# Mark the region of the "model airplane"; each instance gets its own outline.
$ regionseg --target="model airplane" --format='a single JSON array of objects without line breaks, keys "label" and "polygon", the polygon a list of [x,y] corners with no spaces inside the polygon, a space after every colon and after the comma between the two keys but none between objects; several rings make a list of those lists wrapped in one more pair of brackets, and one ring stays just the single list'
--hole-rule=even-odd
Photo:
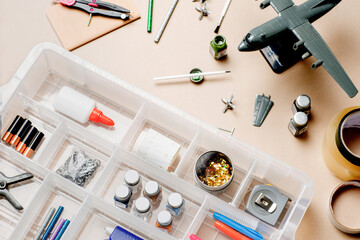
[{"label": "model airplane", "polygon": [[300,59],[304,59],[312,55],[318,60],[312,64],[312,68],[315,69],[322,65],[328,72],[350,97],[354,97],[358,91],[340,64],[323,39],[311,24],[313,22],[323,16],[339,3],[342,0],[310,0],[298,6],[291,0],[266,0],[261,3],[260,8],[263,9],[271,5],[279,15],[275,18],[251,30],[245,37],[238,47],[239,51],[251,51],[263,49],[280,39],[284,39],[291,32],[295,39],[292,46],[294,52],[298,51],[302,48],[305,50]]}]

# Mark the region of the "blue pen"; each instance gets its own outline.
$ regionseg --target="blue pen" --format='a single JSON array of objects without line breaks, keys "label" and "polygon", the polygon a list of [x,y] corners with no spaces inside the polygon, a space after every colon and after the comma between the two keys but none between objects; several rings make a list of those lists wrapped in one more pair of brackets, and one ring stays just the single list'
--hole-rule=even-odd
[{"label": "blue pen", "polygon": [[112,232],[108,240],[144,240],[144,239],[137,236],[123,228],[119,226],[117,226]]},{"label": "blue pen", "polygon": [[63,225],[56,236],[54,240],[60,240],[60,239],[70,223],[71,222],[67,219],[66,219]]},{"label": "blue pen", "polygon": [[65,207],[60,206],[59,207],[56,212],[49,225],[45,231],[44,235],[42,236],[41,240],[46,240],[54,227],[64,208]]},{"label": "blue pen", "polygon": [[214,211],[213,217],[217,220],[225,224],[239,232],[244,235],[254,240],[264,240],[263,236],[258,232],[250,228],[240,224],[225,216],[219,213],[215,212]]}]

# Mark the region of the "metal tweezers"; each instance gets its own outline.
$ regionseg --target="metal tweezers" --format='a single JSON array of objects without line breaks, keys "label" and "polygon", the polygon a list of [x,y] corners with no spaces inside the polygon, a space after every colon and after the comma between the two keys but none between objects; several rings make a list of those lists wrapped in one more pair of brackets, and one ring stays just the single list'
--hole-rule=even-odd
[{"label": "metal tweezers", "polygon": [[[119,18],[124,20],[129,19],[130,15],[126,14],[131,12],[127,9],[123,7],[110,3],[98,0],[60,0],[60,3],[65,6],[82,10],[93,15],[99,15],[107,17],[115,18]],[[101,7],[109,10],[100,9]]]},{"label": "metal tweezers", "polygon": [[14,184],[33,178],[33,175],[30,173],[25,173],[12,177],[8,177],[1,172],[0,173],[0,196],[1,196],[5,197],[10,204],[15,208],[18,210],[22,210],[23,208],[21,205],[7,189],[8,186]]}]

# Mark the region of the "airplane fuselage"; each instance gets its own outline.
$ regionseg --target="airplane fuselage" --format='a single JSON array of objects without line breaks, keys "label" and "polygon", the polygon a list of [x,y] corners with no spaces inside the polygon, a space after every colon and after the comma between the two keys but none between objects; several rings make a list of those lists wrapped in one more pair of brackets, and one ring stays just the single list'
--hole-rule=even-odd
[{"label": "airplane fuselage", "polygon": [[266,47],[282,35],[285,31],[292,30],[301,25],[307,22],[311,23],[315,21],[324,15],[337,5],[341,0],[308,0],[308,1],[298,6],[294,5],[280,12],[278,16],[259,26],[253,29],[245,36],[243,40],[238,47],[240,51],[250,51],[259,50]]}]

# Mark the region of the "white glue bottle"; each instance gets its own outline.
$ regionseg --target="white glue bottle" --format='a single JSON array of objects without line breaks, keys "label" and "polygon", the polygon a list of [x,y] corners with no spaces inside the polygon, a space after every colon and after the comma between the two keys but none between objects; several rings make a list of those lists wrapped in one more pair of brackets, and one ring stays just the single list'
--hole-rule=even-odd
[{"label": "white glue bottle", "polygon": [[53,103],[53,107],[58,111],[82,123],[86,123],[88,121],[100,122],[104,124],[109,126],[113,126],[114,124],[113,120],[103,114],[100,110],[96,108],[96,102],[90,98],[71,88],[65,86],[60,90],[55,99]]}]

